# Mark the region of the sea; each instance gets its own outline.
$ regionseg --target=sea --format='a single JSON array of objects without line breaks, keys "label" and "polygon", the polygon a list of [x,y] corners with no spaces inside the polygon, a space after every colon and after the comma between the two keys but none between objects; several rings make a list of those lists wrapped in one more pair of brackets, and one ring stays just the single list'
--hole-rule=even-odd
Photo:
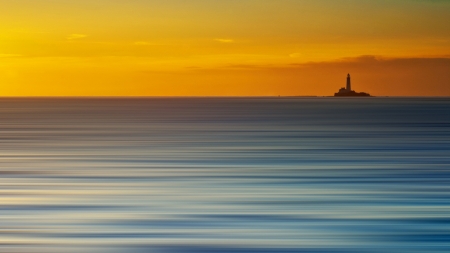
[{"label": "sea", "polygon": [[158,98],[0,98],[0,252],[41,253],[63,252],[198,253],[232,252],[245,253],[321,253],[450,252],[450,98],[388,97],[352,98],[312,97]]}]

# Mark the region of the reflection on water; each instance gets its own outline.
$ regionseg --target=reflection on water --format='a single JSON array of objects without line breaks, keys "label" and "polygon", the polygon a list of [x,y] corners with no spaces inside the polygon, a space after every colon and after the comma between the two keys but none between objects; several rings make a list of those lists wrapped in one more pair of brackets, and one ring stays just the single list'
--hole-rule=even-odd
[{"label": "reflection on water", "polygon": [[290,252],[450,252],[450,99],[396,98],[345,99],[327,98],[227,98],[68,99],[12,99],[2,98],[0,104],[0,252]]}]

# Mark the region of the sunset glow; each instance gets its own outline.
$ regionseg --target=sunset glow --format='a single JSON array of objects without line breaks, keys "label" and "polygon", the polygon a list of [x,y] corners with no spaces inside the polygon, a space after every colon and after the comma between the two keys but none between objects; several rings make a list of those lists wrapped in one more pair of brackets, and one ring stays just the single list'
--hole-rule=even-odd
[{"label": "sunset glow", "polygon": [[184,1],[180,0],[151,1],[135,0],[80,0],[74,1],[18,0],[0,2],[3,13],[0,17],[0,96],[254,96],[331,95],[344,85],[347,72],[352,74],[355,89],[366,91],[376,96],[450,96],[450,1],[400,0],[381,1],[363,0],[266,0],[241,0],[237,1],[201,0]]}]

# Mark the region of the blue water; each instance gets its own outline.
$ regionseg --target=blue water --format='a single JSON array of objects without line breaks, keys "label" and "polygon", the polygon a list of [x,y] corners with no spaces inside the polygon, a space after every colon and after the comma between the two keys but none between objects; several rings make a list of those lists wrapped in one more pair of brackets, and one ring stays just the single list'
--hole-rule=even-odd
[{"label": "blue water", "polygon": [[1,98],[0,103],[0,252],[200,252],[279,252],[283,253],[302,252],[322,253],[361,252],[450,252],[450,98],[138,98],[54,98]]}]

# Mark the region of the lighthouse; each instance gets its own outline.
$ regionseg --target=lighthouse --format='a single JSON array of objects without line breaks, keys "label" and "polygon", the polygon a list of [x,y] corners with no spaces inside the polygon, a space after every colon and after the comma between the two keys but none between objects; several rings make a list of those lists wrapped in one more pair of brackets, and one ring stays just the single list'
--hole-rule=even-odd
[{"label": "lighthouse", "polygon": [[349,73],[347,76],[347,82],[346,87],[342,87],[339,91],[340,92],[335,93],[334,97],[371,97],[370,94],[363,92],[357,92],[352,90],[351,87],[351,77]]},{"label": "lighthouse", "polygon": [[347,79],[346,91],[347,90],[349,93],[351,90],[351,79],[350,74],[348,74]]}]

